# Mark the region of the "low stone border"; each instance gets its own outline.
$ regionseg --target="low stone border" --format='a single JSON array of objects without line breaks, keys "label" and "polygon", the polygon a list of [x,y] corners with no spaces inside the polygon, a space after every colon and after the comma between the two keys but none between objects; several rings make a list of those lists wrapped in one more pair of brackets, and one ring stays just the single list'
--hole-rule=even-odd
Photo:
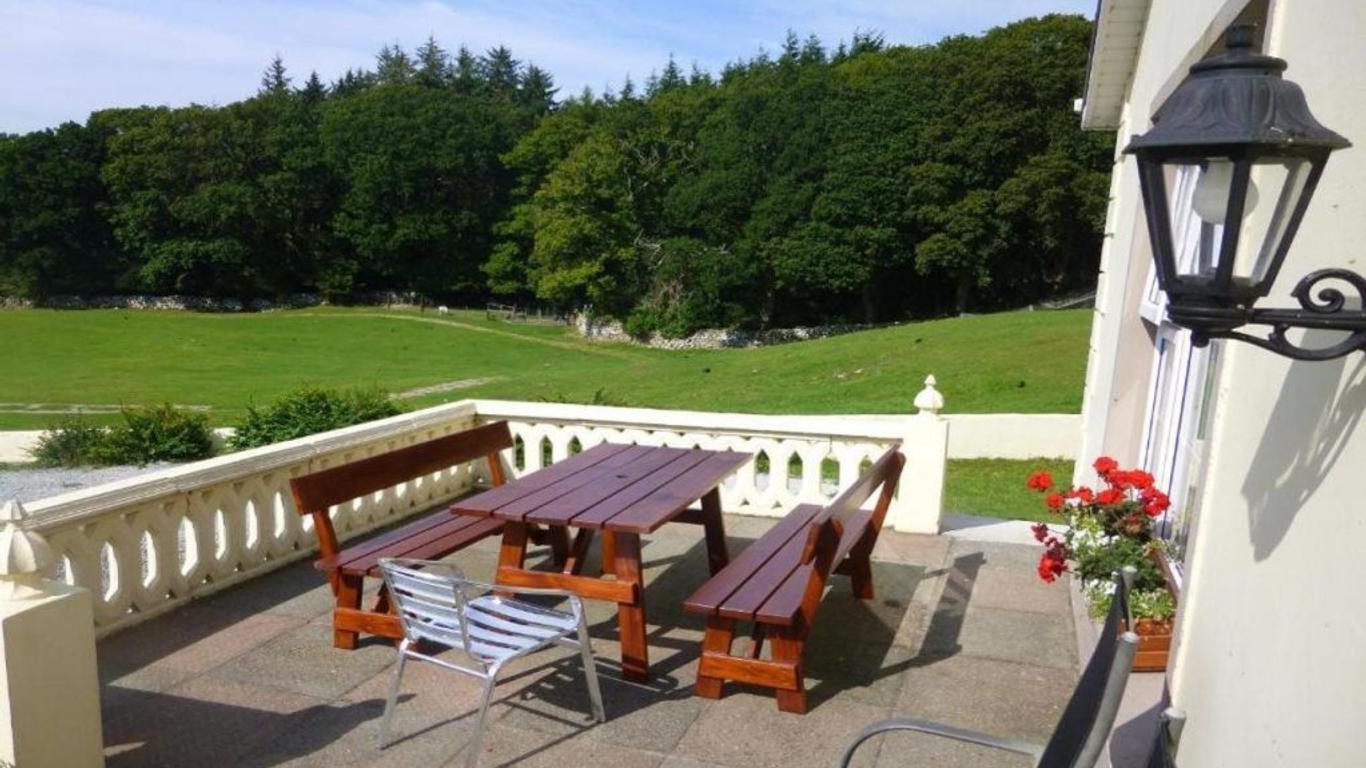
[{"label": "low stone border", "polygon": [[240,299],[182,295],[154,295],[146,294],[82,296],[72,295],[55,295],[36,300],[10,296],[0,296],[0,309],[48,308],[53,309],[107,309],[180,310],[210,312],[268,311],[273,309],[302,308],[331,304],[366,306],[420,307],[431,305],[422,295],[415,292],[365,292],[347,295],[342,301],[332,302],[317,294],[292,294],[277,300],[258,298],[244,301]]},{"label": "low stone border", "polygon": [[613,321],[598,321],[579,316],[574,325],[579,335],[588,340],[621,343],[630,343],[654,348],[677,350],[757,347],[836,336],[865,330],[893,326],[897,323],[877,324],[839,324],[753,331],[729,329],[705,329],[683,338],[667,338],[656,332],[647,339],[638,339],[626,333],[621,324]]}]

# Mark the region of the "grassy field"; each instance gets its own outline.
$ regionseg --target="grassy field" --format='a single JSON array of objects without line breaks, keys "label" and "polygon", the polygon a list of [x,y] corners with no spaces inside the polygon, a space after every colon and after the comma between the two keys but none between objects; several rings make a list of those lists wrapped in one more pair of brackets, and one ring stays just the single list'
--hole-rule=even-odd
[{"label": "grassy field", "polygon": [[1040,469],[1049,471],[1058,482],[1065,485],[1069,484],[1074,462],[1052,459],[1013,460],[991,459],[950,460],[947,468],[944,507],[946,511],[956,514],[1053,522],[1059,522],[1061,518],[1048,512],[1039,494],[1025,487],[1027,478],[1032,471]]},{"label": "grassy field", "polygon": [[300,384],[376,386],[395,393],[442,385],[452,388],[406,399],[411,408],[467,397],[556,400],[670,408],[768,413],[849,413],[906,412],[926,373],[936,374],[950,412],[1075,412],[1080,405],[1089,311],[1014,313],[923,322],[800,343],[744,350],[669,351],[580,341],[563,327],[506,324],[469,311],[442,316],[382,310],[315,309],[238,315],[143,311],[0,310],[0,356],[7,374],[0,377],[0,429],[42,428],[61,418],[57,412],[77,407],[169,403],[207,408],[215,424],[231,424],[249,403],[263,403]]}]

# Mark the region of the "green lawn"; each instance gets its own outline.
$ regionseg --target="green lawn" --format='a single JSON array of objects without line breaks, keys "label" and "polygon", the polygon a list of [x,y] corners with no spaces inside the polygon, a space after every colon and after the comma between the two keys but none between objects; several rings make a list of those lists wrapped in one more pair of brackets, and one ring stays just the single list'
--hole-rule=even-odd
[{"label": "green lawn", "polygon": [[82,404],[111,406],[167,402],[208,407],[214,423],[231,424],[249,403],[263,403],[302,383],[378,386],[393,392],[457,381],[481,380],[478,385],[410,399],[411,408],[468,397],[604,402],[635,406],[770,413],[907,412],[925,374],[935,373],[950,412],[1075,412],[1080,404],[1090,312],[1024,312],[923,322],[800,343],[746,350],[668,351],[580,341],[562,327],[506,324],[469,311],[442,316],[382,310],[314,309],[237,315],[144,311],[0,310],[0,429],[41,428],[59,416],[31,412]]},{"label": "green lawn", "polygon": [[961,459],[949,461],[947,470],[944,508],[946,513],[1038,521],[1060,522],[1060,518],[1048,512],[1039,493],[1026,488],[1026,480],[1031,472],[1040,469],[1049,471],[1060,486],[1070,485],[1074,462],[1068,460],[1046,459],[1012,460],[996,459]]}]

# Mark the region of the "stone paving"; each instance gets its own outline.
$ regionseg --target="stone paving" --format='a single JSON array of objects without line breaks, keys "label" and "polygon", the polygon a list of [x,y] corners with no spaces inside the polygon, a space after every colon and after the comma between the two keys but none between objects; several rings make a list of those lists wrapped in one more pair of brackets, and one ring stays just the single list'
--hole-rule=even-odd
[{"label": "stone paving", "polygon": [[[877,600],[857,602],[840,576],[827,593],[808,650],[810,712],[803,717],[778,712],[770,693],[731,684],[718,702],[692,697],[702,621],[681,609],[681,602],[707,575],[699,528],[678,524],[647,538],[645,556],[652,680],[647,686],[624,682],[619,674],[614,605],[588,602],[608,721],[596,726],[587,718],[588,699],[577,655],[559,649],[532,656],[506,671],[496,693],[480,766],[603,766],[683,768],[832,766],[849,737],[869,722],[892,716],[923,717],[1026,740],[1044,741],[1074,684],[1078,663],[1066,585],[1043,585],[1034,574],[1035,547],[884,532],[874,557]],[[108,766],[463,766],[478,698],[477,682],[429,665],[410,664],[394,721],[395,743],[381,752],[375,742],[394,648],[373,639],[354,652],[334,650],[330,642],[331,596],[321,574],[304,561],[104,639],[98,645]],[[858,766],[1024,766],[1028,761],[931,737],[898,733],[869,742],[858,755]],[[451,558],[474,579],[492,576],[497,540],[488,540]],[[732,554],[760,535],[772,521],[734,516],[726,518]]]}]

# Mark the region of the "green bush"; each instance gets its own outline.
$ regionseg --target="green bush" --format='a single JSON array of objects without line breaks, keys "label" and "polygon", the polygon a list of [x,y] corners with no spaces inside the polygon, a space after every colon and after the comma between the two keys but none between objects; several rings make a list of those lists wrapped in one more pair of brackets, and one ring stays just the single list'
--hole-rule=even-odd
[{"label": "green bush", "polygon": [[401,410],[382,390],[374,389],[335,390],[309,386],[290,392],[264,408],[248,407],[246,417],[238,426],[228,445],[234,450],[241,450],[275,443],[399,414]]},{"label": "green bush", "polygon": [[36,445],[28,451],[39,466],[52,467],[70,467],[94,465],[98,463],[96,457],[109,428],[91,425],[72,417],[44,431]]},{"label": "green bush", "polygon": [[123,410],[124,423],[109,430],[98,449],[108,464],[146,464],[156,462],[174,462],[191,461],[210,457],[214,454],[213,437],[206,415],[163,405],[163,406]]},{"label": "green bush", "polygon": [[210,457],[214,451],[212,433],[206,416],[176,408],[169,405],[122,410],[123,423],[110,427],[90,425],[77,419],[70,419],[46,431],[30,453],[41,466],[67,466],[143,465],[155,462],[190,461]]}]

